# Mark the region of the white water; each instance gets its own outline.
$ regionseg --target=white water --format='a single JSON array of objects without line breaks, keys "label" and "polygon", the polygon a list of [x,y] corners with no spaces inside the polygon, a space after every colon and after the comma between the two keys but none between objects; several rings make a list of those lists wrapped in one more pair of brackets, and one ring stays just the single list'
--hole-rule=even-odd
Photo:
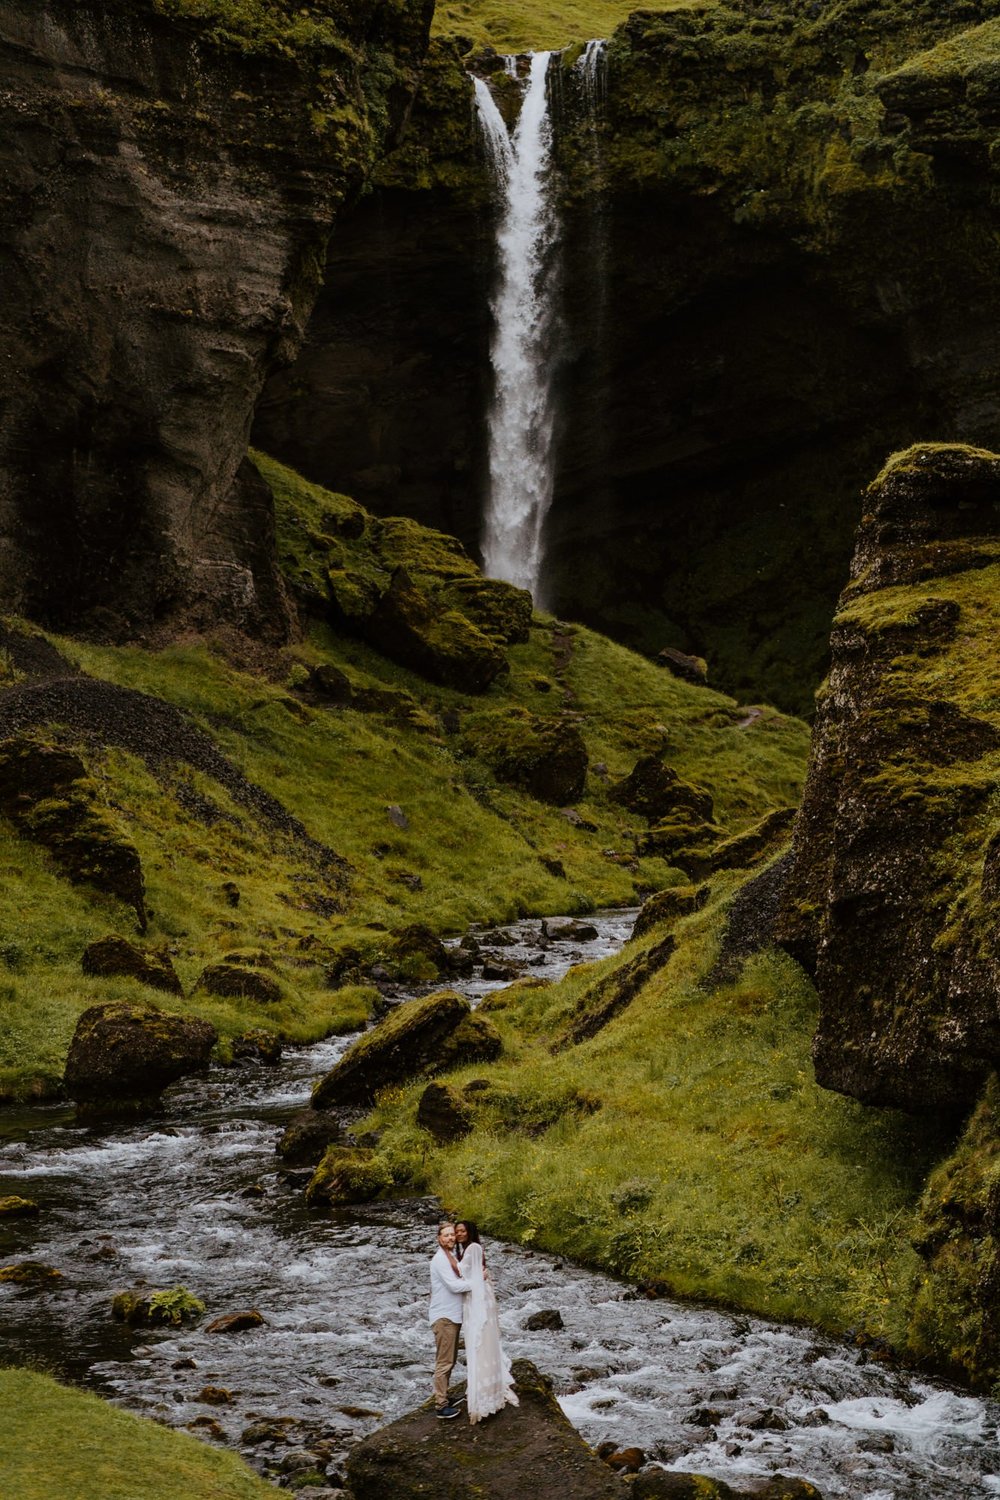
[{"label": "white water", "polygon": [[[476,79],[476,102],[484,140],[503,205],[497,231],[498,285],[492,304],[494,323],[491,351],[495,389],[489,423],[489,489],[484,538],[484,569],[489,576],[501,578],[540,595],[544,521],[552,498],[554,407],[551,385],[554,309],[553,258],[559,226],[550,191],[552,129],[546,81],[551,53],[534,53],[520,116],[511,139],[487,86]],[[509,155],[503,149],[500,131],[507,140]]]},{"label": "white water", "polygon": [[584,99],[589,120],[593,129],[602,112],[607,98],[607,42],[603,39],[595,39],[587,42],[583,52],[575,66],[580,75]]}]

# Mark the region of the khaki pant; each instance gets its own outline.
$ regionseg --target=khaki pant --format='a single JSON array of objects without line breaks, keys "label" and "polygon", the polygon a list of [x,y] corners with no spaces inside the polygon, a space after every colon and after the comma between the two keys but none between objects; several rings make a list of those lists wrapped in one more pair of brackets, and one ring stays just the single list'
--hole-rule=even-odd
[{"label": "khaki pant", "polygon": [[436,1346],[436,1358],[433,1385],[434,1405],[439,1408],[446,1405],[449,1379],[457,1358],[459,1337],[461,1325],[446,1318],[439,1318],[432,1325]]}]

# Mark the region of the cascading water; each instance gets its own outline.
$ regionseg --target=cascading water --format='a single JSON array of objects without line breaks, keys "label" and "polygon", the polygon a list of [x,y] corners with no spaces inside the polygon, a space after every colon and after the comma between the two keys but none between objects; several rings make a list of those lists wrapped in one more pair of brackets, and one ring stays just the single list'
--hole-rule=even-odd
[{"label": "cascading water", "polygon": [[489,490],[483,550],[485,572],[529,590],[539,600],[544,521],[552,498],[554,405],[551,384],[554,311],[553,258],[559,226],[550,190],[552,130],[547,87],[550,53],[533,54],[520,116],[512,139],[486,84],[475,79],[477,109],[487,153],[503,204],[497,230],[498,284],[492,304],[494,320],[491,355],[494,378],[494,394],[489,423]]},{"label": "cascading water", "polygon": [[582,82],[582,88],[589,121],[593,129],[603,110],[607,97],[607,42],[603,39],[594,39],[587,42],[576,66]]}]

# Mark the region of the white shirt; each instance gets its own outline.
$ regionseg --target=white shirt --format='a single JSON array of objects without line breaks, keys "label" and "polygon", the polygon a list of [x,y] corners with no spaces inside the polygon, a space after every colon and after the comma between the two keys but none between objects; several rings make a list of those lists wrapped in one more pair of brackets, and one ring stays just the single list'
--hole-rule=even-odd
[{"label": "white shirt", "polygon": [[431,1324],[440,1318],[445,1318],[460,1325],[463,1317],[463,1296],[471,1291],[471,1286],[453,1271],[445,1250],[439,1246],[430,1263],[431,1298],[429,1312],[429,1320]]}]

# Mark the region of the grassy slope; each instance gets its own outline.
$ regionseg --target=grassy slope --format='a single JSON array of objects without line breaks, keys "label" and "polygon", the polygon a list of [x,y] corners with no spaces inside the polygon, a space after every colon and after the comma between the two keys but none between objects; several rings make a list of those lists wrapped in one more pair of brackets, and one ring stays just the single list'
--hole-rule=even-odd
[{"label": "grassy slope", "polygon": [[[489,45],[502,52],[527,50],[560,49],[571,43],[608,36],[638,5],[630,0],[541,0],[523,0],[513,4],[500,0],[440,0],[435,9],[434,32],[441,35],[457,35],[469,38],[479,45]],[[674,0],[676,2],[643,7],[655,11],[682,10],[696,3],[703,9],[706,0]]]},{"label": "grassy slope", "polygon": [[[851,1325],[902,1341],[920,1266],[906,1237],[924,1181],[944,1143],[897,1112],[873,1110],[816,1087],[809,1055],[817,1008],[812,986],[797,964],[772,949],[752,958],[736,980],[716,987],[703,983],[715,957],[726,904],[741,876],[716,877],[709,906],[677,924],[678,947],[668,965],[650,980],[626,1012],[590,1041],[552,1054],[549,1046],[590,984],[621,961],[580,966],[550,990],[506,991],[507,1005],[491,1014],[505,1035],[506,1057],[489,1070],[480,1065],[458,1071],[452,1083],[488,1075],[495,1091],[478,1110],[475,1133],[455,1146],[435,1150],[413,1122],[422,1084],[389,1097],[371,1121],[384,1132],[381,1147],[396,1174],[442,1195],[449,1206],[480,1221],[498,1236],[560,1251],[631,1277],[656,1279],[674,1292],[841,1330]],[[654,940],[648,936],[624,950],[626,960]]]},{"label": "grassy slope", "polygon": [[[362,1022],[368,993],[355,987],[330,991],[323,970],[346,945],[374,957],[392,932],[417,919],[452,933],[471,923],[632,902],[638,893],[684,880],[660,858],[633,860],[634,840],[646,824],[609,802],[600,776],[592,772],[580,813],[598,832],[575,830],[557,810],[497,782],[485,765],[462,754],[460,737],[444,733],[440,713],[524,705],[540,716],[564,710],[563,692],[573,692],[592,762],[605,761],[612,776],[627,773],[639,753],[664,747],[669,764],[713,790],[719,823],[734,832],[774,805],[797,800],[807,740],[803,724],[769,712],[747,732],[731,699],[693,687],[589,631],[573,630],[573,654],[560,685],[550,620],[538,619],[529,643],[510,648],[511,680],[476,699],[430,684],[321,624],[295,649],[267,659],[267,672],[243,670],[210,644],[192,641],[158,652],[58,641],[61,651],[92,675],[159,696],[188,711],[247,776],[277,796],[311,833],[351,862],[350,890],[345,898],[309,864],[291,841],[268,833],[206,776],[175,765],[156,776],[137,758],[116,750],[86,756],[119,822],[141,852],[152,916],[146,943],[167,946],[189,996],[183,1008],[214,1021],[225,1037],[263,1023],[301,1041]],[[0,822],[0,1095],[45,1094],[57,1082],[77,1015],[90,1003],[138,992],[131,980],[110,984],[80,975],[80,955],[86,944],[112,930],[136,937],[132,913],[85,887],[67,885],[45,855]],[[230,952],[263,949],[276,961],[286,999],[268,1008],[191,992],[203,967]],[[415,702],[408,719],[309,704],[289,686],[320,662],[341,665],[357,684],[408,692]],[[335,501],[272,465],[284,533],[299,526],[305,508]],[[410,828],[398,830],[386,815],[391,803],[404,808]],[[230,880],[241,889],[239,907],[231,908],[221,887]],[[563,862],[567,878],[556,878],[541,863],[542,856]],[[211,823],[189,810],[192,795],[208,806]]]},{"label": "grassy slope", "polygon": [[25,1370],[0,1369],[0,1495],[19,1500],[145,1500],[264,1500],[274,1489],[257,1478],[233,1455],[211,1449],[207,1444],[119,1410],[96,1397],[62,1386],[45,1376]]}]

